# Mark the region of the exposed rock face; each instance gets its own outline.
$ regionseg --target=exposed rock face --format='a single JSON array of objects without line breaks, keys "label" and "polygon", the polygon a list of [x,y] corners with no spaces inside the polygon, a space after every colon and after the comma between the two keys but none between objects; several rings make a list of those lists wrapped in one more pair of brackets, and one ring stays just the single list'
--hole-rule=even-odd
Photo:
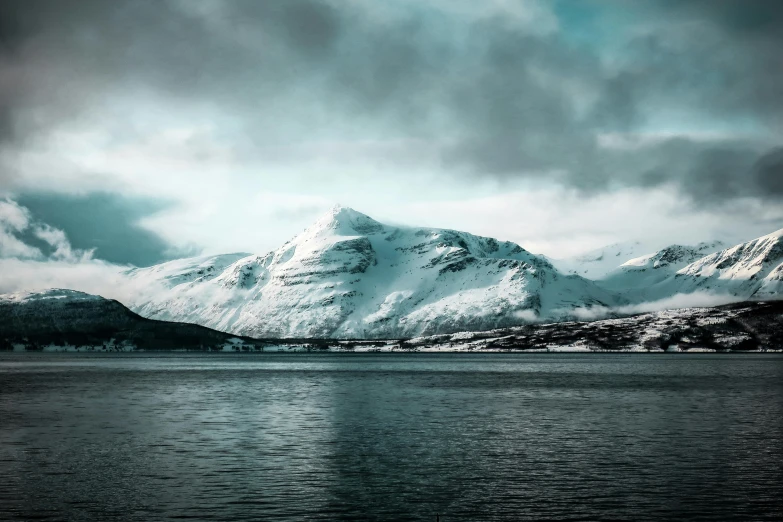
[{"label": "exposed rock face", "polygon": [[230,256],[178,261],[128,273],[138,284],[161,287],[155,298],[128,304],[145,317],[197,323],[224,331],[257,337],[360,337],[385,338],[509,326],[537,318],[566,316],[571,308],[619,304],[613,294],[578,276],[560,274],[550,263],[515,244],[451,230],[386,226],[350,208],[336,207],[300,235],[266,256],[247,256],[228,263]]}]

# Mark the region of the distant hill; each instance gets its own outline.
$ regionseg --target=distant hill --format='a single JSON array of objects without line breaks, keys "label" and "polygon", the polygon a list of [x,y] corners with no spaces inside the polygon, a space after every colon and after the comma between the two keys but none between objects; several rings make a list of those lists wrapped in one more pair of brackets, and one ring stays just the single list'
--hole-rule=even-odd
[{"label": "distant hill", "polygon": [[260,348],[265,343],[220,332],[196,325],[158,321],[142,318],[118,302],[97,296],[71,290],[55,289],[36,293],[19,293],[0,296],[0,350],[26,349],[31,350],[89,349],[102,350],[225,350]]}]

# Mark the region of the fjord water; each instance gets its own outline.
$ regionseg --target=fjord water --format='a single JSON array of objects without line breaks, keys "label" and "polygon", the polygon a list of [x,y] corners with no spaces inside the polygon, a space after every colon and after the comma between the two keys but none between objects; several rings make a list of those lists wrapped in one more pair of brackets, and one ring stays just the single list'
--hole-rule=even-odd
[{"label": "fjord water", "polygon": [[783,363],[781,355],[511,354],[234,354],[9,354],[0,354],[0,519],[143,520],[186,518],[209,520],[436,520],[507,520],[578,519],[780,520],[783,515]]}]

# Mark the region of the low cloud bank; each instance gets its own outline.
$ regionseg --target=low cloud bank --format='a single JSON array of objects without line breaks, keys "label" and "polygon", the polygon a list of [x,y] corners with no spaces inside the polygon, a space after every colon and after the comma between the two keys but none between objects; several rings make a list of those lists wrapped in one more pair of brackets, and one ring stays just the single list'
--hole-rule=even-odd
[{"label": "low cloud bank", "polygon": [[0,294],[19,292],[35,292],[53,288],[61,288],[80,291],[119,301],[127,306],[132,303],[152,296],[162,290],[147,283],[142,284],[127,277],[125,273],[130,267],[112,264],[96,260],[83,260],[76,262],[71,262],[51,259],[41,260],[7,258],[0,260]]},{"label": "low cloud bank", "polygon": [[537,313],[532,310],[518,310],[513,313],[513,316],[518,319],[528,322],[536,322],[538,319]]},{"label": "low cloud bank", "polygon": [[581,321],[591,321],[614,317],[619,315],[623,316],[655,312],[672,309],[712,307],[744,301],[745,299],[734,295],[703,292],[695,292],[686,294],[678,294],[658,300],[616,307],[608,307],[598,306],[559,310],[563,315],[570,316]]},{"label": "low cloud bank", "polygon": [[735,295],[723,294],[718,294],[706,292],[695,292],[688,294],[679,294],[658,300],[620,307],[617,311],[623,314],[633,314],[653,312],[669,309],[703,307],[711,307],[734,303],[746,300]]}]

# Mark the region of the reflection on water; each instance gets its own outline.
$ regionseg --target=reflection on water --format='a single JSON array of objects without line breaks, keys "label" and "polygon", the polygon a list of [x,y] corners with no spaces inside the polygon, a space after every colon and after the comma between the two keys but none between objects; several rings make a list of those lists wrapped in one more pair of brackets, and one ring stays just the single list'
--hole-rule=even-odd
[{"label": "reflection on water", "polygon": [[780,520],[783,513],[783,357],[774,355],[378,354],[271,355],[151,354],[110,355],[68,354],[1,354],[0,359],[0,519],[137,520],[188,518],[211,520],[436,520],[499,520],[584,519]]}]

